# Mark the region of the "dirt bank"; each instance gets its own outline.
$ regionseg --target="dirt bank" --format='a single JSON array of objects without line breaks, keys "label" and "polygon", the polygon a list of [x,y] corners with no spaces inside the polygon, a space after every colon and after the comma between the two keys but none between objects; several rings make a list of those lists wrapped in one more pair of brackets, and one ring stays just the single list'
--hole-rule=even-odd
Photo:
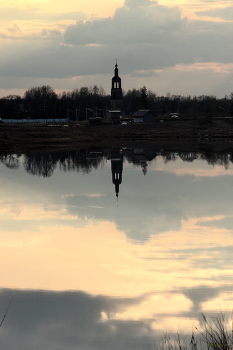
[{"label": "dirt bank", "polygon": [[91,125],[87,123],[80,124],[72,123],[63,126],[55,124],[12,124],[0,123],[0,152],[16,152],[21,153],[25,152],[46,151],[76,149],[89,146],[110,147],[145,147],[150,148],[155,147],[170,150],[191,150],[195,151],[205,148],[218,151],[223,150],[231,150],[233,146],[233,126],[231,118],[225,119],[215,119],[211,120],[204,118],[188,120],[166,120],[151,124],[140,124],[132,123],[124,125]]}]

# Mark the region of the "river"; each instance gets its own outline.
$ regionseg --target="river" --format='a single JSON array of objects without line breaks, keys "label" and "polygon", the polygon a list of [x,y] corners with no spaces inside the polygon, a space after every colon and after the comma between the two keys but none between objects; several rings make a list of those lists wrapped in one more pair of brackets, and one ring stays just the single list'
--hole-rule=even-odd
[{"label": "river", "polygon": [[148,350],[165,333],[179,333],[190,334],[194,327],[200,327],[202,323],[201,312],[210,317],[221,310],[230,314],[233,298],[233,216],[232,212],[233,192],[233,158],[231,154],[193,153],[179,153],[148,149],[88,149],[61,153],[2,155],[0,159],[0,254],[1,258],[0,273],[0,319],[6,312],[6,308],[10,305],[0,330],[0,345],[2,349],[91,350]]}]

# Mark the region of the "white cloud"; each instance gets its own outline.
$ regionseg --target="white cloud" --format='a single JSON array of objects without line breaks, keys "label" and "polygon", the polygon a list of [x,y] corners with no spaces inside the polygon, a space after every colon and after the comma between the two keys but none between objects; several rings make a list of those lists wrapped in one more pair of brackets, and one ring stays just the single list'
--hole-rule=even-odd
[{"label": "white cloud", "polygon": [[23,7],[25,8],[17,7],[1,7],[0,16],[0,21],[20,21],[25,20],[29,21],[40,20],[48,21],[69,20],[83,20],[88,18],[88,15],[83,12],[84,11],[62,12],[64,13],[56,12],[47,12],[39,8],[31,7]]}]

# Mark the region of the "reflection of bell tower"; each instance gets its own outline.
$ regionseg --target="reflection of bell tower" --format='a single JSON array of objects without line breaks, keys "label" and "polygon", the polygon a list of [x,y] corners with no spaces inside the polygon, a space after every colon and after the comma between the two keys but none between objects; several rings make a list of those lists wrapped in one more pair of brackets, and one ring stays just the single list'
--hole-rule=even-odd
[{"label": "reflection of bell tower", "polygon": [[115,191],[117,198],[119,194],[119,185],[120,185],[122,181],[123,163],[123,155],[121,150],[119,149],[113,149],[111,155],[111,165],[112,177],[112,181],[115,186]]},{"label": "reflection of bell tower", "polygon": [[111,109],[114,110],[121,110],[122,106],[122,92],[121,83],[121,79],[118,75],[118,67],[117,62],[116,60],[115,70],[115,74],[113,78],[112,79],[111,98]]}]

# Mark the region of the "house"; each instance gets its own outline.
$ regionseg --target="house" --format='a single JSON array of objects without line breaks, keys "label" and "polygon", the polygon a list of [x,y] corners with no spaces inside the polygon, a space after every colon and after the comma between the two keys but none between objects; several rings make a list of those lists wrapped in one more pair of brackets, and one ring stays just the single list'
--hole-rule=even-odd
[{"label": "house", "polygon": [[149,162],[156,158],[157,154],[157,151],[154,149],[142,149],[136,148],[138,149],[134,149],[133,152],[132,157],[138,161],[149,161]]},{"label": "house", "polygon": [[133,163],[136,162],[136,164],[141,164],[142,171],[145,176],[147,172],[148,162],[152,161],[157,155],[156,151],[152,149],[135,149],[134,148],[132,157],[133,159]]},{"label": "house", "polygon": [[158,118],[156,111],[154,111],[147,109],[149,110],[140,110],[136,112],[133,116],[135,124],[136,123],[138,122],[143,123],[147,123],[156,122]]}]

